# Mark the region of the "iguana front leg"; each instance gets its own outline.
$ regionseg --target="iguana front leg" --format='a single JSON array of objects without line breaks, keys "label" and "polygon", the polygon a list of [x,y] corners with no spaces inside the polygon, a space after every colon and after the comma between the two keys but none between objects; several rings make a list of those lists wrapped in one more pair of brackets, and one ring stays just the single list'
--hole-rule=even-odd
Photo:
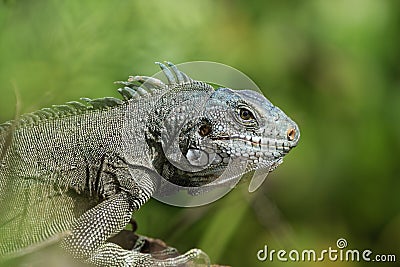
[{"label": "iguana front leg", "polygon": [[123,190],[110,197],[86,212],[76,220],[69,235],[64,240],[62,245],[74,256],[85,260],[89,263],[99,266],[141,266],[145,267],[149,266],[178,266],[189,262],[195,259],[202,258],[204,254],[201,250],[195,249],[189,251],[183,255],[173,258],[162,260],[156,259],[150,255],[135,251],[125,250],[118,245],[107,241],[111,237],[121,231],[129,222],[133,212],[139,209],[150,197],[150,192],[143,191],[139,186],[135,185],[128,191]]}]

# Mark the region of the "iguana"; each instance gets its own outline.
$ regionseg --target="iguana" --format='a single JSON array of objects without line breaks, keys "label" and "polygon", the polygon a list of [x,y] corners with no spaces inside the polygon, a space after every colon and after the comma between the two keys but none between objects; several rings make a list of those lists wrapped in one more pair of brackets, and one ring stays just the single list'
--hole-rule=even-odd
[{"label": "iguana", "polygon": [[[158,63],[167,79],[167,84],[153,77],[141,76],[131,76],[118,90],[123,99],[108,97],[97,99],[84,98],[81,102],[70,102],[23,115],[12,121],[0,125],[0,255],[4,258],[21,255],[50,243],[62,240],[61,245],[75,257],[97,266],[175,266],[189,262],[203,253],[200,249],[193,249],[180,256],[162,260],[135,250],[126,250],[107,240],[122,230],[129,222],[133,213],[139,209],[156,191],[160,194],[174,194],[168,189],[164,190],[163,180],[173,185],[194,188],[209,184],[225,174],[225,180],[217,184],[221,186],[233,176],[259,169],[269,172],[281,163],[283,157],[298,143],[300,135],[299,128],[288,116],[259,93],[248,90],[234,90],[227,88],[216,88],[205,82],[193,80],[171,63]],[[227,172],[230,162],[239,162],[243,165],[239,171]]]}]

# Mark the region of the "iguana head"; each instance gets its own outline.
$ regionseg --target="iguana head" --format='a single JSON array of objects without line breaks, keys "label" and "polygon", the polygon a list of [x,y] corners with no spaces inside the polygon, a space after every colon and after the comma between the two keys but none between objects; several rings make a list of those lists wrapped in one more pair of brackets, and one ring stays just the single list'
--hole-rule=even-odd
[{"label": "iguana head", "polygon": [[168,89],[154,109],[158,127],[157,134],[160,138],[165,161],[157,161],[159,173],[166,179],[176,185],[188,187],[198,187],[212,182],[224,176],[224,179],[217,184],[222,184],[232,178],[254,170],[261,170],[265,175],[274,169],[281,163],[284,156],[298,143],[300,136],[299,127],[284,112],[274,105],[260,93],[250,90],[235,90],[227,88],[219,88],[215,89],[206,83],[193,80],[180,71],[172,64],[168,67],[159,63],[169,82]]},{"label": "iguana head", "polygon": [[[200,145],[205,142],[208,146],[216,147],[215,154],[210,165],[217,165],[223,162],[227,163],[229,159],[238,159],[247,163],[247,170],[254,170],[267,167],[277,166],[281,160],[291,149],[297,145],[300,136],[299,127],[284,112],[274,105],[260,93],[249,90],[234,90],[226,88],[218,88],[210,97],[204,107],[203,118],[203,123],[194,131],[192,131],[188,141],[189,146],[186,155],[187,160],[195,165],[203,165],[209,163],[205,156],[200,157],[195,156],[204,154],[208,150]],[[203,151],[195,153],[194,150]]]},{"label": "iguana head", "polygon": [[[249,90],[234,90],[227,88],[219,88],[212,93],[202,107],[202,112],[198,115],[196,120],[189,120],[181,129],[179,136],[179,147],[190,167],[186,164],[186,169],[201,177],[214,177],[210,181],[221,175],[221,170],[226,170],[229,162],[235,162],[242,165],[240,169],[241,174],[254,170],[264,169],[265,175],[274,169],[281,163],[284,156],[298,143],[300,136],[299,127],[281,110],[275,106],[260,93]],[[208,181],[198,178],[194,181]]]}]

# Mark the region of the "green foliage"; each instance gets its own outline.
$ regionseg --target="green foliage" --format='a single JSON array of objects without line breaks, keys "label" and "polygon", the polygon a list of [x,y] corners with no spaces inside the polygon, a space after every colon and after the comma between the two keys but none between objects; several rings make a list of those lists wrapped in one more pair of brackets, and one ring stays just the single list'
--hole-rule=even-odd
[{"label": "green foliage", "polygon": [[[94,1],[23,1],[0,1],[0,121],[4,122],[19,114],[85,97],[119,96],[112,81],[123,80],[130,74],[150,75],[159,70],[152,62],[166,60],[177,63],[195,60],[217,61],[238,68],[254,80],[269,99],[280,107],[299,124],[302,134],[299,146],[285,158],[285,163],[272,174],[258,192],[248,195],[245,184],[221,200],[206,207],[190,209],[174,208],[152,201],[136,214],[141,233],[163,239],[183,251],[198,245],[211,255],[213,262],[238,266],[280,266],[279,262],[257,262],[256,254],[265,244],[275,249],[335,247],[336,239],[345,237],[352,248],[369,249],[377,253],[397,253],[400,246],[399,174],[400,130],[400,68],[399,1],[351,0],[329,1],[316,0],[304,1]],[[345,266],[358,266],[355,262]]]}]

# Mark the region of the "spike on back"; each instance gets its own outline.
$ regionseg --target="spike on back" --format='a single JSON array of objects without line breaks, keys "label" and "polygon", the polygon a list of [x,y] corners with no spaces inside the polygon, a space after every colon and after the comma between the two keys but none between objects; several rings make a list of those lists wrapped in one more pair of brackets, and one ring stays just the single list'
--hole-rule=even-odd
[{"label": "spike on back", "polygon": [[[123,87],[117,89],[123,99],[120,99],[112,97],[107,97],[95,99],[85,98],[81,98],[81,102],[75,101],[71,101],[61,105],[54,105],[50,108],[45,108],[26,114],[20,116],[18,123],[19,126],[32,125],[47,119],[52,119],[81,114],[89,110],[103,109],[107,109],[115,107],[129,101],[134,101],[142,97],[148,97],[156,93],[170,89],[172,85],[177,85],[191,83],[206,87],[206,83],[195,81],[179,70],[173,63],[169,62],[162,63],[156,62],[168,80],[168,86],[160,80],[153,77],[143,76],[129,76],[128,81],[118,81],[114,83],[123,85]],[[0,124],[0,132],[5,131],[18,121],[9,121],[2,124]],[[178,90],[180,88],[173,88]]]},{"label": "spike on back", "polygon": [[166,61],[168,62],[164,62],[168,65],[168,68],[165,64],[158,62],[154,62],[161,68],[169,83],[170,84],[179,84],[186,83],[194,81],[184,73],[179,70],[173,63]]}]

